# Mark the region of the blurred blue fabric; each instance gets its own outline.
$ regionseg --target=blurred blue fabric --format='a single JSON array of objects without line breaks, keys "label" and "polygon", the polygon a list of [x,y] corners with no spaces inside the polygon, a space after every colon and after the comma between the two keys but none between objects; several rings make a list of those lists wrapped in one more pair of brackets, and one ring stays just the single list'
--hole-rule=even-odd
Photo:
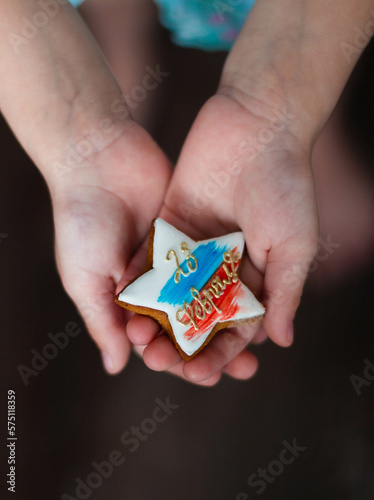
[{"label": "blurred blue fabric", "polygon": [[[248,14],[256,0],[155,0],[160,12],[160,21],[171,33],[172,41],[178,45],[208,50],[229,50],[232,46],[243,25]],[[74,6],[78,6],[85,0],[69,0]]]},{"label": "blurred blue fabric", "polygon": [[172,41],[181,46],[198,48],[208,50],[229,50],[232,46],[244,23],[249,12],[256,0],[154,0],[159,7],[160,11],[160,22],[172,32]]},{"label": "blurred blue fabric", "polygon": [[69,0],[71,4],[75,7],[77,7],[81,4],[82,4],[84,0]]}]

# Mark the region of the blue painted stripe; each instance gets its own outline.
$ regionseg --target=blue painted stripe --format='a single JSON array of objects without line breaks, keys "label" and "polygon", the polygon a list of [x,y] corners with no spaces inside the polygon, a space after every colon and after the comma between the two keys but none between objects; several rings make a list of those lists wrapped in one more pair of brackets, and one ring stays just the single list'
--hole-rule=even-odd
[{"label": "blue painted stripe", "polygon": [[[190,288],[194,286],[197,290],[201,290],[205,284],[210,278],[223,261],[223,253],[230,249],[230,245],[220,245],[215,241],[211,241],[198,247],[192,252],[198,262],[198,266],[196,271],[186,276],[181,275],[180,282],[175,284],[174,277],[175,271],[163,287],[157,300],[159,302],[174,305],[182,305],[184,302],[191,303],[191,298]],[[185,271],[187,271],[186,258],[180,266]],[[175,265],[174,271],[177,269]],[[175,262],[174,260],[170,262]]]}]

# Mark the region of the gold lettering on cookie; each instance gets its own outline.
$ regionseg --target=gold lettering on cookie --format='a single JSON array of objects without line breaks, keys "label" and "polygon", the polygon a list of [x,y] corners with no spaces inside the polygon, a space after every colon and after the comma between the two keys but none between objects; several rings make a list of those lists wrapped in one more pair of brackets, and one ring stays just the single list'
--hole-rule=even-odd
[{"label": "gold lettering on cookie", "polygon": [[224,293],[225,287],[221,280],[217,275],[211,282],[210,286],[208,289],[212,295],[216,298],[218,298]]},{"label": "gold lettering on cookie", "polygon": [[209,287],[200,292],[194,287],[190,287],[190,293],[192,297],[191,305],[184,301],[181,308],[176,311],[176,320],[181,324],[188,326],[193,326],[195,330],[200,330],[196,320],[204,320],[206,316],[212,313],[213,309],[219,314],[223,313],[215,303],[212,298],[219,298],[224,292],[227,286],[237,282],[239,278],[234,265],[239,262],[240,256],[238,253],[234,255],[231,250],[223,254],[224,263],[221,268],[226,272],[227,279],[221,280],[219,276],[215,276],[211,281]]},{"label": "gold lettering on cookie", "polygon": [[[223,279],[222,281],[225,286],[228,284],[236,283],[239,279],[237,274],[235,270],[235,265],[239,260],[239,254],[234,255],[231,251],[230,251],[223,253],[223,258],[225,262],[226,263],[222,266],[228,276],[228,280]],[[227,265],[228,264],[230,264],[231,269],[230,271]]]},{"label": "gold lettering on cookie", "polygon": [[[180,324],[185,325],[190,325],[194,326],[195,330],[198,330],[198,327],[194,318],[193,309],[188,303],[184,302],[183,303],[183,308],[178,310],[176,313],[176,319]],[[185,314],[188,318],[186,322],[182,319]]]},{"label": "gold lettering on cookie", "polygon": [[181,275],[186,276],[196,271],[198,264],[196,257],[192,254],[188,245],[186,242],[182,242],[180,246],[181,250],[186,256],[186,263],[188,270],[186,273],[180,266],[178,257],[175,251],[171,249],[167,252],[166,260],[170,261],[174,257],[176,262],[177,268],[175,272],[174,278],[175,284],[180,282]]}]

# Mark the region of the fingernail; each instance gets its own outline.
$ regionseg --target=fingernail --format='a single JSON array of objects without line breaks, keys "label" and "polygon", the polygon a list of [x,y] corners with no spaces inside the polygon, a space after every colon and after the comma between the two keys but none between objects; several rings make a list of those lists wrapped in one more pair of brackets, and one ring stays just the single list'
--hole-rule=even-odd
[{"label": "fingernail", "polygon": [[113,371],[113,362],[112,358],[107,352],[103,351],[101,352],[102,358],[102,359],[105,369],[108,373],[112,373]]},{"label": "fingernail", "polygon": [[288,326],[287,333],[286,331],[286,336],[287,342],[291,345],[293,341],[294,337],[294,331],[293,322],[291,322]]}]

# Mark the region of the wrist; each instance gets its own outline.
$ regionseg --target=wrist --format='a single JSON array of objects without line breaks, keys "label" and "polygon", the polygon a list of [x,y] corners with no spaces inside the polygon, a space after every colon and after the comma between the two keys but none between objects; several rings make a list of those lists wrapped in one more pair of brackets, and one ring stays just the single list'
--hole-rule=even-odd
[{"label": "wrist", "polygon": [[[112,144],[134,124],[129,115],[123,96],[119,93],[114,93],[106,96],[104,101],[101,96],[96,102],[76,102],[71,110],[71,120],[65,123],[61,122],[58,127],[49,134],[45,128],[38,128],[36,146],[29,153],[45,179],[52,194],[68,189],[72,184],[81,183],[86,167],[90,167],[90,173],[96,165],[96,157]],[[40,134],[44,132],[48,136],[46,141]]]},{"label": "wrist", "polygon": [[255,4],[236,42],[227,59],[223,73],[220,91],[230,95],[246,108],[265,116],[274,107],[277,111],[284,109],[295,117],[290,126],[294,134],[301,137],[303,141],[314,141],[331,114],[338,100],[353,67],[369,38],[359,47],[355,47],[349,65],[341,47],[353,42],[356,29],[367,29],[372,21],[373,0],[362,2],[359,6],[349,0],[338,2],[324,2],[320,0],[280,0],[276,2],[269,0],[261,0]]},{"label": "wrist", "polygon": [[0,105],[3,113],[21,144],[40,170],[51,189],[61,185],[61,179],[56,180],[56,162],[60,164],[60,169],[68,170],[75,163],[80,163],[114,140],[129,124],[128,113],[119,87],[91,34],[76,11],[68,4],[60,6],[58,14],[15,54],[8,46],[8,32],[19,33],[22,29],[22,19],[33,14],[38,5],[36,1],[22,0],[18,2],[4,2],[0,31]]},{"label": "wrist", "polygon": [[224,72],[218,89],[217,94],[228,98],[234,101],[252,117],[258,120],[259,127],[276,131],[276,136],[283,141],[288,137],[293,149],[298,148],[309,152],[319,131],[319,122],[317,116],[309,113],[287,90],[277,78],[268,71],[263,71],[260,78],[249,79],[244,75]]}]

